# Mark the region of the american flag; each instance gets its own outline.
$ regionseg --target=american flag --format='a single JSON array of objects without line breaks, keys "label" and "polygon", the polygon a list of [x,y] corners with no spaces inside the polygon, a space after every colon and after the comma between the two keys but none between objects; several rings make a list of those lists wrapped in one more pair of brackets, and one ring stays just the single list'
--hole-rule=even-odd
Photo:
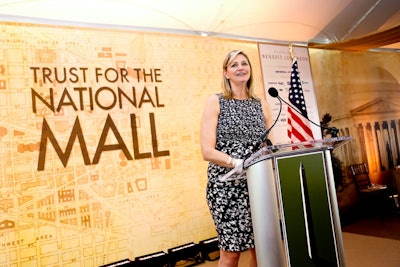
[{"label": "american flag", "polygon": [[[302,142],[312,140],[314,139],[312,132],[309,121],[305,118],[309,118],[308,117],[305,100],[301,83],[300,75],[299,75],[297,59],[295,58],[293,59],[292,70],[290,80],[290,86],[289,93],[288,97],[290,102],[293,106],[293,108],[288,106],[288,136],[292,143]],[[292,109],[295,107],[297,111]],[[299,115],[300,112],[303,116]]]}]

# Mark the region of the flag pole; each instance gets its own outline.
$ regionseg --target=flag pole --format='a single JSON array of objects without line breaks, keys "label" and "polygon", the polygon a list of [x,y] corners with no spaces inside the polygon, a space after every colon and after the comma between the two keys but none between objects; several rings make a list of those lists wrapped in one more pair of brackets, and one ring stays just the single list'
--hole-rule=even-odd
[{"label": "flag pole", "polygon": [[292,61],[294,58],[293,45],[291,41],[289,44],[289,50]]}]

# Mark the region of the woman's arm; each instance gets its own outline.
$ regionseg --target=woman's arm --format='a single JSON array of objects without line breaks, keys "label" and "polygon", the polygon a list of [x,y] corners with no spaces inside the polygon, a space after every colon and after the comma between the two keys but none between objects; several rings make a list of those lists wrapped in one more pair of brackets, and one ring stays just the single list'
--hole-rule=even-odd
[{"label": "woman's arm", "polygon": [[226,167],[233,168],[235,165],[235,159],[231,158],[230,155],[224,153],[215,149],[216,143],[216,139],[218,119],[220,111],[219,104],[218,96],[213,94],[206,102],[204,110],[202,116],[201,120],[200,133],[200,140],[202,156],[205,161],[210,161],[221,166]]}]

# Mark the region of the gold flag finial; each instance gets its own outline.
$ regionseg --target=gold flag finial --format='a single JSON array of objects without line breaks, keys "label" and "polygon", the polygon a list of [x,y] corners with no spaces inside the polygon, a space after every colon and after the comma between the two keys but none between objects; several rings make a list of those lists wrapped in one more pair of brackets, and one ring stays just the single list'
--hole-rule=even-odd
[{"label": "gold flag finial", "polygon": [[289,50],[292,61],[294,58],[293,45],[291,41],[289,44]]}]

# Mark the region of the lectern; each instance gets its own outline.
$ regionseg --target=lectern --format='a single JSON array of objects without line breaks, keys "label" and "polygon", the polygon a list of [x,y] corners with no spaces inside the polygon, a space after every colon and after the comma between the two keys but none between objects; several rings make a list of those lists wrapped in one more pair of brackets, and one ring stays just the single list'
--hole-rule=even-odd
[{"label": "lectern", "polygon": [[331,151],[344,144],[352,138],[348,137],[336,137],[331,139],[316,140],[299,143],[267,146],[260,149],[238,166],[219,179],[223,181],[247,178],[257,257],[258,267],[345,267],[345,261],[341,228],[331,158]]}]

